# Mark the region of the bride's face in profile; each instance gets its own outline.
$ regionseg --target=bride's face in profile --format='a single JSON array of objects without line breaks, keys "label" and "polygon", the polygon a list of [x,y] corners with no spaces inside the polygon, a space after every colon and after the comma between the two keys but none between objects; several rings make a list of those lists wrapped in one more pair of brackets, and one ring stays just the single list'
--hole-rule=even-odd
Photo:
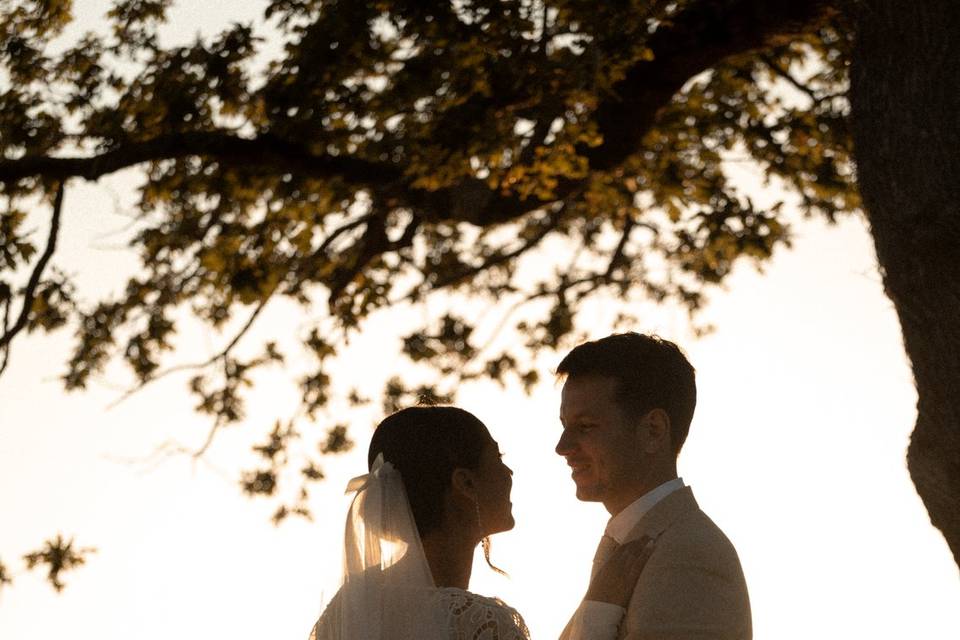
[{"label": "bride's face in profile", "polygon": [[477,500],[480,520],[484,536],[512,529],[514,525],[510,498],[513,472],[503,461],[497,442],[491,437],[482,449],[479,466],[476,470],[477,486]]}]

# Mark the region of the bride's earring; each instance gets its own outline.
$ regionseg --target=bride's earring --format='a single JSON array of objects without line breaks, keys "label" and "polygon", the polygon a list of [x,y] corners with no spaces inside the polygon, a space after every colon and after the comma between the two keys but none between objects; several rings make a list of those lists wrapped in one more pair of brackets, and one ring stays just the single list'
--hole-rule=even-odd
[{"label": "bride's earring", "polygon": [[[475,499],[474,502],[475,502],[476,518],[477,527],[481,534],[482,535],[484,531],[481,516],[480,514],[479,501]],[[486,539],[486,536],[483,537]]]},{"label": "bride's earring", "polygon": [[[485,559],[485,560],[489,567],[500,575],[507,576],[508,574],[498,567],[492,564],[491,557],[491,541],[489,535],[482,536],[481,543]],[[477,517],[477,526],[481,533],[484,531],[480,514],[479,502],[475,500],[475,504]]]}]

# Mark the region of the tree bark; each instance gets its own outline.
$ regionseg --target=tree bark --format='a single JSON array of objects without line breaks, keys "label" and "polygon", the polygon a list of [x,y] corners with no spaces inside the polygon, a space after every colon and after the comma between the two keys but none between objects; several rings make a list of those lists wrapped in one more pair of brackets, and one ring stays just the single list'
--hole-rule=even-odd
[{"label": "tree bark", "polygon": [[857,8],[857,38],[851,72],[852,127],[860,188],[872,231],[885,288],[899,315],[906,351],[912,363],[918,395],[918,418],[907,453],[908,469],[933,525],[942,532],[955,560],[960,566],[960,250],[960,63],[960,5],[953,0],[898,1],[894,0],[864,0]]}]

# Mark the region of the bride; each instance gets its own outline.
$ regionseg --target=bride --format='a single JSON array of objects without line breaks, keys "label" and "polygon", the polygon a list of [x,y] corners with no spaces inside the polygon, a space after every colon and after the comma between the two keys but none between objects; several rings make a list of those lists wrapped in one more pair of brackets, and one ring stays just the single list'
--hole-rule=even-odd
[{"label": "bride", "polygon": [[[497,571],[490,562],[488,535],[513,529],[510,496],[513,472],[503,463],[498,445],[481,421],[463,409],[446,406],[423,406],[403,409],[382,420],[374,433],[368,453],[369,473],[349,481],[347,492],[356,491],[346,522],[343,584],[313,627],[310,640],[525,640],[531,638],[521,615],[498,599],[477,595],[468,590],[475,547],[482,542],[487,563]],[[621,546],[591,582],[584,602],[574,615],[571,640],[614,640],[618,625],[647,553],[635,544]]]}]

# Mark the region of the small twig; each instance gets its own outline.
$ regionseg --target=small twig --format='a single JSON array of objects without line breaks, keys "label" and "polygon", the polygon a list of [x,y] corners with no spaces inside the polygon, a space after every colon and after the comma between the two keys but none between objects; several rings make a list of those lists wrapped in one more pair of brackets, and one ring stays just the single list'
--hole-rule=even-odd
[{"label": "small twig", "polygon": [[415,238],[416,233],[419,229],[422,222],[421,218],[414,213],[411,220],[404,229],[400,237],[395,241],[391,242],[389,246],[390,250],[398,250],[411,245]]},{"label": "small twig", "polygon": [[[219,413],[216,417],[202,445],[197,449],[192,452],[191,457],[195,460],[200,459],[209,448],[213,441],[216,434],[225,423],[225,419],[223,413]],[[229,383],[230,373],[228,363],[224,355],[223,360],[224,375],[228,385]]]},{"label": "small twig", "polygon": [[223,420],[218,418],[211,427],[203,444],[196,450],[192,451],[191,456],[195,459],[199,459],[204,455],[211,445],[214,439],[215,435],[223,425]]},{"label": "small twig", "polygon": [[143,474],[152,473],[167,459],[181,455],[187,455],[191,457],[193,462],[202,462],[209,469],[223,479],[233,484],[233,479],[230,475],[206,458],[201,456],[194,457],[196,450],[174,439],[169,439],[159,444],[148,454],[144,456],[121,456],[109,454],[101,456],[106,461],[119,464],[140,466],[139,473]]},{"label": "small twig", "polygon": [[232,350],[249,330],[272,296],[277,287],[274,288],[257,306],[244,325],[227,345],[219,352],[203,362],[176,365],[151,376],[125,392],[116,400],[107,406],[108,410],[114,408],[150,384],[173,373],[189,370],[203,369],[228,356]]},{"label": "small twig", "polygon": [[[542,230],[533,237],[514,249],[504,253],[499,253],[477,266],[464,269],[454,272],[442,279],[430,284],[428,291],[432,293],[463,281],[491,268],[509,261],[523,254],[537,245],[550,233],[555,230],[556,222],[560,209],[550,215]],[[412,301],[420,295],[427,282],[425,277],[409,291],[398,298],[390,301],[390,305]]]},{"label": "small twig", "polygon": [[333,310],[341,295],[353,280],[377,257],[391,248],[386,234],[385,219],[385,214],[376,212],[376,205],[372,205],[375,210],[365,218],[366,225],[363,234],[354,245],[357,249],[350,262],[349,266],[337,267],[325,283],[328,289],[328,307]]},{"label": "small twig", "polygon": [[773,70],[780,76],[811,99],[813,103],[819,105],[822,101],[828,97],[818,96],[816,92],[795,78],[789,71],[789,69],[785,69],[767,53],[763,52],[758,55],[763,63]]},{"label": "small twig", "polygon": [[555,109],[550,109],[539,118],[531,135],[527,146],[523,149],[519,155],[517,164],[522,165],[530,164],[534,159],[535,151],[544,143],[550,132],[551,127],[556,117],[557,113]]},{"label": "small twig", "polygon": [[321,256],[332,244],[339,236],[361,225],[369,222],[375,214],[369,213],[339,227],[330,233],[317,250],[312,254],[314,257]]},{"label": "small twig", "polygon": [[548,36],[547,25],[548,8],[544,5],[541,5],[542,12],[540,18],[541,18],[540,31],[540,46],[541,48],[540,53],[544,60],[547,60],[546,49],[546,45],[550,36]]},{"label": "small twig", "polygon": [[[663,13],[665,18],[668,18],[679,9],[673,0],[660,0],[657,2],[652,2],[642,20],[648,21],[653,20],[658,20],[657,16]],[[673,6],[673,11],[669,10],[672,4]]]},{"label": "small twig", "polygon": [[0,349],[4,349],[4,359],[0,371],[1,375],[8,363],[9,351],[9,345],[12,339],[27,326],[36,292],[44,269],[55,251],[60,225],[60,220],[64,194],[64,180],[61,180],[58,185],[53,206],[50,231],[45,249],[31,274],[23,294],[23,305],[18,318],[10,329],[5,329],[8,317],[5,311],[4,332],[0,337]]},{"label": "small twig", "polygon": [[531,294],[517,301],[508,308],[492,331],[485,343],[477,348],[475,356],[467,360],[465,364],[468,364],[489,348],[499,336],[509,321],[519,309],[543,294]]},{"label": "small twig", "polygon": [[604,277],[609,278],[613,275],[613,271],[619,266],[623,259],[624,250],[631,234],[635,226],[635,221],[633,216],[628,216],[624,224],[624,228],[620,239],[609,261]]},{"label": "small twig", "polygon": [[567,281],[555,288],[544,290],[524,296],[509,307],[493,330],[492,334],[484,344],[480,346],[472,356],[464,361],[452,379],[456,384],[476,377],[481,374],[476,370],[468,372],[467,367],[478,360],[481,354],[490,347],[517,311],[538,299],[554,297],[563,299],[568,291],[584,284],[593,285],[575,297],[580,301],[586,294],[603,286],[616,284],[618,281],[611,279],[604,275],[595,274],[590,276]]},{"label": "small twig", "polygon": [[[9,323],[9,312],[12,298],[10,297],[4,300],[4,313],[2,326],[3,334],[7,334]],[[6,368],[9,356],[9,343],[2,348],[3,354],[3,359],[1,364],[0,362],[0,373],[2,373]]]}]

